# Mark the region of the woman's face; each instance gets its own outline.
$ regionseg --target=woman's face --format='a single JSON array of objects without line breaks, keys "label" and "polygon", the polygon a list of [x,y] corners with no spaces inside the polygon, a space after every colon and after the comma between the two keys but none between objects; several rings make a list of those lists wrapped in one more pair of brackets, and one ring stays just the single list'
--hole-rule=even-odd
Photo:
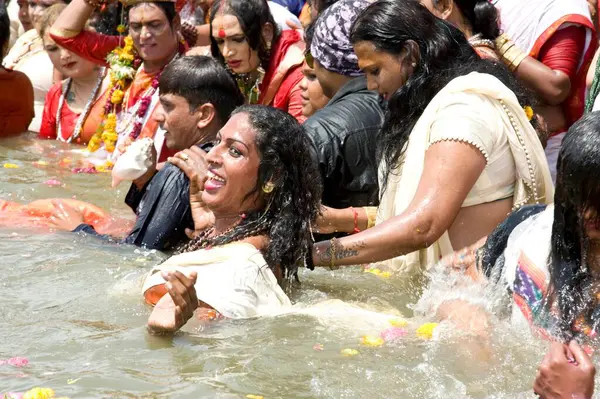
[{"label": "woman's face", "polygon": [[22,25],[24,30],[27,31],[33,28],[29,14],[29,5],[27,1],[28,0],[18,0],[17,3],[19,7],[18,17],[20,22]]},{"label": "woman's face", "polygon": [[317,110],[324,108],[330,100],[323,92],[323,90],[312,68],[305,62],[303,66],[303,71],[304,77],[299,87],[302,89],[302,93],[303,115],[306,117],[311,117]]},{"label": "woman's face", "polygon": [[414,68],[408,57],[393,55],[376,49],[375,45],[370,42],[364,41],[354,44],[354,49],[357,56],[359,66],[365,74],[367,78],[368,89],[378,92],[386,100],[405,84],[408,79],[413,72]]},{"label": "woman's face", "polygon": [[134,45],[142,59],[147,62],[162,62],[174,54],[178,47],[178,39],[177,34],[178,22],[174,21],[172,27],[164,13],[157,5],[150,3],[143,3],[132,8],[129,12],[129,32],[133,40]]},{"label": "woman's face", "polygon": [[39,31],[39,23],[42,16],[45,11],[50,7],[55,4],[59,4],[64,3],[63,1],[51,0],[28,0],[28,12],[30,23]]},{"label": "woman's face", "polygon": [[44,48],[54,66],[64,77],[75,78],[75,79],[88,77],[97,67],[95,64],[82,58],[75,54],[57,45],[47,33],[45,33],[43,38]]},{"label": "woman's face", "polygon": [[256,142],[257,133],[250,123],[247,113],[234,114],[218,134],[214,146],[207,155],[208,169],[207,175],[202,196],[202,200],[216,216],[233,216],[251,210],[263,209],[264,203],[260,194],[261,190],[250,195],[255,189],[257,184],[259,167],[261,159]]},{"label": "woman's face", "polygon": [[[234,15],[225,14],[216,16],[211,24],[213,37],[217,44],[220,52],[231,71],[237,74],[248,73],[256,70],[260,65],[260,59],[257,50],[252,49],[249,44],[238,20]],[[218,34],[222,31],[225,33],[224,37]]]}]

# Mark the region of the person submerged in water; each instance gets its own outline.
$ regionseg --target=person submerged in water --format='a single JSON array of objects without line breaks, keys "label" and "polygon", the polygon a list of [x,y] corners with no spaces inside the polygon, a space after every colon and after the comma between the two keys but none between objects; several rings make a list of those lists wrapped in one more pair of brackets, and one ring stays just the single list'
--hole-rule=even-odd
[{"label": "person submerged in water", "polygon": [[[194,227],[190,205],[190,181],[183,170],[195,171],[203,177],[206,169],[204,155],[209,151],[216,136],[236,107],[243,104],[244,99],[235,82],[216,60],[203,56],[190,56],[177,59],[165,68],[159,83],[161,105],[153,115],[165,132],[166,145],[169,149],[180,151],[157,174],[155,161],[146,174],[133,182],[125,200],[137,216],[135,226],[121,242],[151,249],[165,250],[174,248],[188,241],[185,229]],[[54,222],[57,228],[75,232],[83,232],[97,236],[103,239],[112,240],[111,236],[98,234],[93,226],[85,223],[81,212],[66,204],[60,204],[54,215]]]},{"label": "person submerged in water", "polygon": [[203,220],[208,212],[214,219],[214,225],[202,231],[176,255],[153,269],[144,282],[143,292],[146,302],[155,306],[147,324],[151,332],[174,332],[184,325],[199,307],[199,317],[209,317],[214,312],[228,318],[243,318],[256,316],[289,306],[290,302],[281,286],[294,276],[307,255],[311,237],[310,226],[319,212],[321,187],[317,167],[308,149],[310,144],[302,128],[292,116],[280,110],[266,106],[248,105],[236,109],[227,123],[219,132],[214,146],[206,157],[208,164],[207,178],[201,188],[191,195],[195,221]]},{"label": "person submerged in water", "polygon": [[[513,297],[511,322],[525,326],[529,325],[543,336],[550,337],[566,343],[575,342],[597,346],[600,327],[600,305],[598,301],[600,277],[600,187],[598,180],[600,168],[600,113],[596,112],[586,116],[571,127],[565,137],[558,160],[557,185],[553,205],[541,205],[525,206],[514,212],[491,234],[483,242],[464,249],[442,261],[442,267],[467,273],[476,280],[494,282],[507,289]],[[462,299],[442,302],[438,314],[467,329],[485,322],[482,317],[475,321],[471,316],[474,306]]]}]

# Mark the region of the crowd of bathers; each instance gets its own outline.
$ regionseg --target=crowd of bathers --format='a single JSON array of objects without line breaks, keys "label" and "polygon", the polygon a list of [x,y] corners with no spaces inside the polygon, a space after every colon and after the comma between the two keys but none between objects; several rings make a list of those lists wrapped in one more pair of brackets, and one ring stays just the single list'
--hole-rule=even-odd
[{"label": "crowd of bathers", "polygon": [[[251,318],[292,306],[288,290],[302,268],[358,266],[422,286],[433,269],[464,278],[472,285],[493,285],[510,296],[511,322],[551,342],[532,385],[540,397],[592,397],[595,370],[589,355],[600,342],[600,181],[600,99],[596,0],[277,0],[0,0],[0,139],[34,131],[38,140],[57,140],[84,153],[79,170],[94,173],[119,169],[118,160],[138,159],[144,170],[131,179],[125,201],[135,215],[135,223],[113,217],[96,204],[50,198],[23,205],[0,200],[0,213],[34,216],[52,229],[93,236],[101,240],[163,251],[171,256],[149,272],[143,284],[143,299],[154,307],[147,323],[151,334],[173,334],[191,319]],[[436,318],[474,336],[487,335],[491,327],[479,306],[463,298],[439,302]],[[151,144],[147,154],[134,154],[142,139]]]}]

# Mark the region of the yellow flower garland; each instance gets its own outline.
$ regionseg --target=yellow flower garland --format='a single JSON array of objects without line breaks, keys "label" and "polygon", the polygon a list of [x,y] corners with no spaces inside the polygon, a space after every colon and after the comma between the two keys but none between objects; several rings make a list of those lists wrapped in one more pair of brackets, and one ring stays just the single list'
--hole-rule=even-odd
[{"label": "yellow flower garland", "polygon": [[[118,139],[118,135],[116,131],[117,121],[117,117],[116,113],[118,105],[122,104],[126,91],[130,82],[134,79],[136,71],[135,62],[134,63],[136,54],[133,45],[133,40],[130,36],[124,37],[124,46],[115,48],[107,57],[107,61],[110,66],[110,82],[112,87],[110,96],[104,110],[103,120],[93,137],[89,140],[88,147],[89,152],[96,152],[103,142],[106,150],[111,153],[115,150],[116,143]],[[126,30],[122,29],[118,33],[124,32]]]}]

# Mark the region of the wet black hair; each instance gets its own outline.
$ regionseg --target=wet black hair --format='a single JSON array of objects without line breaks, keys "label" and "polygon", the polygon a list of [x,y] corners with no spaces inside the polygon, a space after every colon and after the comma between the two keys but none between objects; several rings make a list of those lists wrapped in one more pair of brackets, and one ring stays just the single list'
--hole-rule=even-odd
[{"label": "wet black hair", "polygon": [[244,103],[244,98],[235,81],[220,63],[211,57],[205,56],[186,56],[175,60],[166,66],[159,80],[159,93],[164,94],[173,94],[185,98],[190,107],[190,112],[194,112],[200,105],[211,103],[214,107],[220,122],[224,124],[229,118],[234,109]]},{"label": "wet black hair", "polygon": [[[486,73],[494,76],[515,93],[520,104],[534,106],[533,98],[504,65],[481,59],[475,52],[462,32],[447,22],[437,18],[424,6],[414,0],[380,0],[368,6],[358,17],[351,28],[351,40],[353,44],[362,41],[370,42],[380,51],[398,56],[407,50],[406,44],[409,40],[415,42],[419,50],[419,54],[415,56],[416,67],[404,85],[397,90],[389,99],[387,117],[378,139],[377,157],[379,161],[384,161],[386,166],[385,176],[390,173],[397,165],[413,128],[429,103],[437,93],[455,78],[474,72]],[[380,192],[385,191],[385,186],[380,188]]]},{"label": "wet black hair", "polygon": [[589,210],[596,220],[587,221],[600,226],[600,140],[600,111],[588,114],[571,126],[563,140],[557,163],[557,176],[554,203],[554,217],[551,240],[551,254],[549,260],[550,283],[548,307],[555,303],[560,311],[560,333],[564,339],[569,340],[573,337],[572,325],[578,316],[585,313],[590,319],[595,331],[599,331],[600,317],[590,306],[598,302],[589,288],[593,280],[587,260],[587,251],[589,239],[586,235],[584,214]]},{"label": "wet black hair", "polygon": [[270,23],[273,28],[273,46],[280,34],[278,26],[275,22],[266,0],[216,0],[211,8],[210,15],[210,33],[211,49],[212,55],[222,63],[226,64],[217,43],[213,35],[213,21],[217,16],[230,14],[236,17],[246,37],[248,43],[252,49],[258,51],[258,55],[262,66],[265,71],[268,69],[270,58],[270,51],[262,35],[262,29],[265,24]]},{"label": "wet black hair", "polygon": [[[453,0],[453,1],[467,21],[470,24],[474,34],[481,34],[483,39],[495,40],[500,34],[500,29],[498,23],[499,13],[495,6],[488,0]],[[441,0],[433,0],[435,4]]]},{"label": "wet black hair", "polygon": [[[263,254],[268,265],[273,269],[280,265],[286,279],[296,275],[297,267],[302,264],[310,248],[311,238],[310,227],[320,210],[321,190],[320,176],[316,162],[309,152],[310,142],[302,126],[289,114],[276,108],[260,105],[245,105],[236,109],[232,115],[246,114],[257,133],[256,142],[261,159],[258,171],[257,184],[253,192],[259,192],[264,196],[266,208],[247,213],[245,218],[229,233],[214,240],[199,238],[191,241],[181,252],[195,251],[206,245],[222,245],[254,236],[265,235],[269,236],[269,243]],[[261,188],[268,182],[273,183],[275,189],[270,193],[264,193]]]},{"label": "wet black hair", "polygon": [[10,21],[7,9],[3,6],[0,6],[0,56],[3,56],[2,52],[5,48],[6,44],[9,43],[10,37]]}]

